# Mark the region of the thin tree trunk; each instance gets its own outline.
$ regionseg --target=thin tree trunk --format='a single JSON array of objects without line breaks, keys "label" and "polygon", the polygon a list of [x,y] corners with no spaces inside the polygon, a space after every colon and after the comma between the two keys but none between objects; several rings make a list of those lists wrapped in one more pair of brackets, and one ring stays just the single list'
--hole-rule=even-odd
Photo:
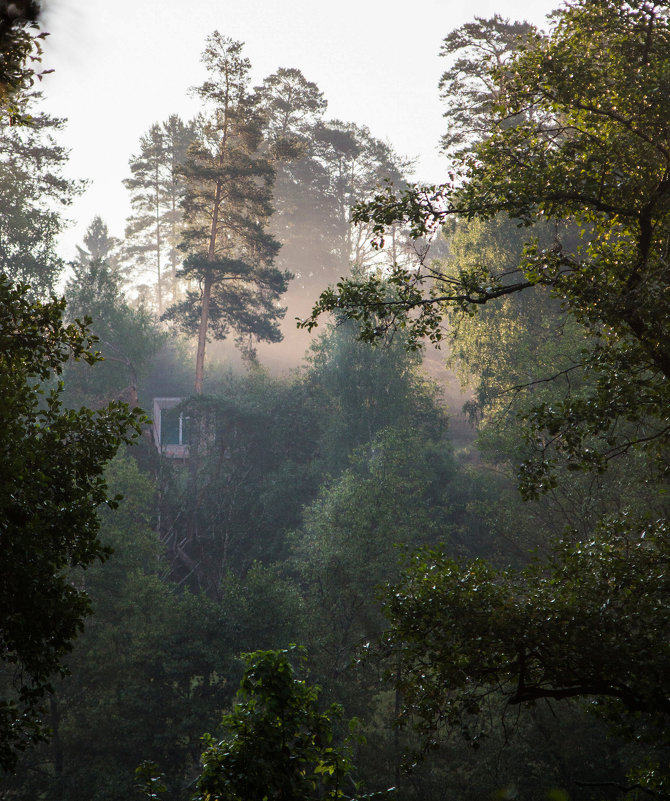
[{"label": "thin tree trunk", "polygon": [[156,196],[156,256],[157,278],[157,298],[158,312],[159,318],[163,312],[162,282],[161,265],[161,248],[162,244],[161,240],[160,221],[160,212],[158,191],[157,189]]},{"label": "thin tree trunk", "polygon": [[[177,287],[177,254],[175,246],[176,238],[176,189],[173,179],[171,190],[171,212],[170,235],[170,256],[171,274],[172,302],[174,303],[178,300],[179,294]],[[175,168],[173,166],[173,173]]]},{"label": "thin tree trunk", "polygon": [[159,134],[157,147],[160,149],[154,160],[154,196],[155,220],[156,271],[157,273],[156,294],[159,318],[163,312],[162,282],[161,267],[161,249],[162,245],[161,236],[161,207],[160,184],[160,162],[163,156],[164,152],[162,137]]},{"label": "thin tree trunk", "polygon": [[[213,281],[210,271],[204,281],[201,315],[198,338],[198,347],[196,361],[195,394],[201,396],[203,388],[204,362],[211,293]],[[217,182],[215,194],[208,252],[208,261],[212,262],[215,258],[215,254],[219,209],[222,189],[221,183]],[[219,161],[222,163],[222,156]]]},{"label": "thin tree trunk", "polygon": [[196,359],[195,390],[195,395],[201,395],[203,390],[204,361],[208,323],[212,281],[211,276],[208,275],[204,281],[201,314],[198,338],[198,346]]},{"label": "thin tree trunk", "polygon": [[393,723],[394,729],[393,733],[394,741],[394,776],[395,788],[399,787],[401,776],[400,730],[398,725],[401,709],[401,695],[397,688],[401,678],[401,672],[400,657],[398,654],[396,673],[395,705],[394,712],[394,719]]}]

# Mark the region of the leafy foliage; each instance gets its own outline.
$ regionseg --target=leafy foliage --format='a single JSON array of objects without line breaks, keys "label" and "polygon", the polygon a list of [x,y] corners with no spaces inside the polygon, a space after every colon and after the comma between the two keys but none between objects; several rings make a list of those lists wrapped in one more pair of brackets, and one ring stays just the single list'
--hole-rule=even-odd
[{"label": "leafy foliage", "polygon": [[347,467],[354,449],[371,445],[384,429],[397,427],[400,421],[412,421],[413,428],[438,441],[445,435],[447,420],[438,398],[438,388],[422,375],[416,354],[408,353],[400,336],[390,347],[369,348],[359,341],[357,328],[349,321],[342,321],[326,331],[312,344],[306,376],[308,387],[318,408],[328,412],[320,418],[320,447],[324,470],[334,475]]},{"label": "leafy foliage", "polygon": [[318,707],[318,690],[295,676],[288,651],[260,651],[245,655],[246,669],[241,682],[236,704],[231,712],[223,716],[224,737],[218,741],[206,734],[204,740],[207,747],[202,757],[203,769],[199,779],[197,799],[204,801],[259,801],[271,797],[287,801],[299,801],[303,799],[338,799],[351,797],[347,789],[356,789],[350,779],[351,767],[350,757],[345,750],[334,745],[334,722],[341,718],[342,710],[334,705],[322,713]]},{"label": "leafy foliage", "polygon": [[293,561],[301,581],[306,607],[306,642],[310,643],[312,659],[326,689],[331,695],[344,701],[368,693],[369,687],[355,685],[351,677],[353,660],[364,644],[379,638],[384,625],[375,593],[377,586],[398,579],[400,559],[400,550],[447,539],[451,525],[451,483],[454,469],[450,448],[446,442],[428,443],[418,431],[411,434],[395,428],[381,430],[371,442],[354,452],[349,467],[335,479],[324,484],[315,500],[303,511],[301,528],[292,535]]},{"label": "leafy foliage", "polygon": [[[477,307],[532,288],[547,286],[592,339],[587,359],[592,391],[568,397],[560,407],[539,406],[532,420],[537,426],[536,454],[525,472],[524,490],[529,496],[553,487],[551,449],[573,459],[575,467],[602,467],[611,455],[639,447],[658,455],[667,442],[667,379],[670,369],[666,351],[668,317],[664,278],[668,220],[666,171],[665,124],[651,97],[670,61],[667,14],[633,3],[621,12],[604,2],[576,4],[558,16],[553,32],[545,39],[539,36],[504,67],[507,80],[497,110],[501,124],[463,160],[460,178],[439,188],[414,188],[397,197],[390,188],[357,210],[358,220],[373,224],[381,238],[387,225],[404,220],[416,236],[425,235],[453,216],[488,219],[502,212],[526,225],[537,219],[570,220],[581,229],[582,245],[562,241],[558,226],[553,244],[542,246],[536,238],[527,239],[516,266],[511,268],[480,262],[460,265],[455,275],[439,263],[423,261],[415,269],[397,268],[390,275],[342,282],[322,295],[307,326],[313,327],[321,310],[335,309],[361,322],[363,339],[374,340],[397,326],[409,329],[409,344],[417,348],[424,335],[437,342],[443,338],[443,318],[454,313],[473,314]],[[513,127],[501,123],[523,110],[527,116]],[[609,88],[601,99],[597,73]],[[601,437],[602,451],[594,447],[593,435]]]},{"label": "leafy foliage", "polygon": [[39,0],[21,0],[23,2],[5,3],[0,10],[0,106],[2,117],[6,117],[11,124],[31,122],[31,117],[25,113],[25,94],[33,88],[36,79],[41,81],[43,76],[52,70],[35,71],[41,59],[44,40],[48,34],[40,31],[39,22],[41,7]]},{"label": "leafy foliage", "polygon": [[[0,270],[16,282],[30,283],[34,294],[45,299],[53,289],[64,266],[56,251],[57,238],[64,226],[61,212],[83,188],[81,182],[66,179],[62,173],[67,157],[67,150],[57,143],[54,135],[63,128],[64,121],[36,111],[30,118],[30,125],[12,125],[10,120],[0,119]],[[29,111],[40,96],[32,96],[22,102],[22,108]]]},{"label": "leafy foliage", "polygon": [[[117,556],[100,568],[59,567],[68,593],[87,593],[95,614],[66,660],[72,675],[55,685],[48,712],[53,741],[23,755],[20,776],[3,787],[6,798],[115,799],[138,791],[181,801],[192,793],[202,727],[213,727],[240,674],[239,650],[282,647],[303,637],[325,694],[368,718],[357,761],[375,789],[386,787],[391,774],[402,798],[465,801],[491,796],[524,799],[667,794],[667,530],[667,478],[666,105],[659,101],[667,70],[667,14],[663,5],[574,1],[557,16],[547,37],[523,23],[479,19],[446,37],[442,53],[451,59],[441,83],[451,129],[443,145],[461,160],[443,187],[403,189],[407,164],[362,126],[324,118],[324,95],[297,70],[280,69],[251,92],[241,45],[215,34],[207,44],[208,81],[196,90],[205,105],[182,174],[185,141],[168,153],[166,124],[152,127],[133,161],[134,218],[126,255],[160,268],[156,307],[172,294],[172,320],[200,338],[200,380],[207,336],[237,335],[251,356],[254,338],[279,339],[280,301],[290,268],[303,295],[356,264],[354,275],[321,298],[320,309],[337,311],[337,322],[313,348],[307,369],[292,378],[272,379],[256,365],[243,376],[207,374],[211,394],[183,403],[194,424],[188,465],[163,459],[147,446],[136,456],[152,477],[127,456],[111,464],[105,496],[120,490],[128,499],[122,516],[104,513],[96,554],[114,546]],[[319,710],[316,690],[295,677],[289,651],[249,654],[237,706],[225,716],[222,736],[208,739],[198,797],[223,798],[304,798],[341,797],[356,789],[347,777],[349,752],[334,747],[340,712]],[[92,314],[107,368],[92,380],[83,364],[68,365],[66,403],[75,396],[97,406],[123,391],[186,396],[186,360],[163,354],[149,383],[142,376],[161,337],[145,311],[130,308],[121,292],[117,253],[102,221],[94,221],[67,289],[71,317]],[[453,360],[472,383],[480,449],[450,453],[437,391],[418,371],[423,337],[451,340]],[[373,587],[393,581],[383,600],[391,623],[385,641],[389,682],[383,684],[377,660],[351,660],[384,626]],[[164,280],[175,266],[181,182],[188,181],[182,283]],[[401,776],[401,751],[430,750],[440,742],[445,756]],[[15,267],[33,271],[44,292],[61,267],[31,255]],[[395,183],[353,213],[362,225],[351,230],[352,204],[389,176]],[[426,544],[399,575],[395,543]],[[525,495],[542,501],[524,506],[510,495],[518,463]],[[347,317],[361,321],[364,339],[392,338],[388,348],[368,349]],[[14,746],[38,737],[47,713],[35,714],[36,722]],[[425,240],[441,229],[449,240],[427,252]],[[41,423],[51,406],[43,395],[36,408]],[[547,538],[571,522],[553,548]],[[528,543],[540,546],[530,565]]]},{"label": "leafy foliage", "polygon": [[14,793],[82,801],[94,797],[106,801],[132,794],[138,758],[142,757],[161,766],[169,800],[190,798],[201,751],[200,736],[203,729],[216,727],[223,709],[229,706],[242,671],[237,654],[251,647],[281,647],[294,640],[302,601],[291,580],[279,578],[274,570],[253,565],[244,579],[226,575],[218,600],[182,591],[165,578],[166,565],[158,534],[152,527],[156,485],[134,462],[135,450],[117,456],[105,472],[111,491],[123,493],[124,502],[115,512],[102,511],[100,540],[115,552],[105,564],[70,573],[70,580],[85,588],[94,612],[67,658],[68,676],[55,684],[49,711],[52,741],[21,757],[16,778],[5,780],[8,797]]},{"label": "leafy foliage", "polygon": [[434,551],[423,551],[413,558],[402,583],[393,588],[385,603],[393,625],[386,642],[403,664],[397,684],[405,699],[404,716],[414,720],[427,746],[434,746],[441,726],[448,723],[461,725],[470,736],[476,736],[477,717],[494,691],[500,691],[511,705],[542,699],[591,698],[591,708],[628,734],[630,728],[649,743],[663,744],[670,711],[662,675],[669,658],[666,648],[667,611],[668,539],[665,523],[612,518],[604,522],[589,542],[558,544],[548,562],[538,562],[520,571],[496,570],[481,560],[461,565]]},{"label": "leafy foliage", "polygon": [[[666,6],[634,1],[623,4],[600,0],[571,3],[555,15],[549,35],[530,34],[523,48],[487,75],[498,94],[490,99],[496,122],[489,135],[464,154],[447,184],[395,192],[389,187],[357,209],[356,219],[375,228],[381,247],[388,226],[403,223],[418,237],[434,235],[449,219],[484,225],[490,234],[502,214],[518,224],[525,238],[513,263],[483,249],[449,264],[421,259],[414,269],[396,268],[388,275],[344,281],[322,296],[306,326],[313,327],[321,310],[332,310],[360,321],[363,339],[373,341],[398,328],[409,330],[409,346],[419,347],[424,336],[438,343],[445,335],[445,322],[462,325],[482,307],[497,301],[507,313],[506,333],[526,302],[516,300],[529,292],[572,332],[570,345],[544,375],[531,373],[523,383],[535,386],[523,410],[529,436],[521,468],[521,488],[530,499],[564,484],[569,504],[577,501],[567,474],[602,475],[615,459],[636,472],[622,481],[623,496],[603,495],[599,525],[566,532],[550,558],[518,573],[478,561],[460,566],[435,553],[419,557],[389,603],[392,624],[389,635],[405,676],[398,681],[409,715],[416,714],[426,747],[436,745],[442,723],[468,724],[487,698],[505,696],[509,704],[580,696],[600,711],[632,742],[647,735],[667,744],[667,701],[662,676],[667,670],[664,588],[667,558],[668,351],[667,245],[669,232],[668,106],[652,99],[666,78],[670,61],[670,20]],[[466,349],[486,393],[486,378],[499,379],[503,374],[485,363],[492,352],[503,358],[502,342],[494,342],[495,318],[487,313],[482,321],[484,351],[473,356],[472,342]],[[537,360],[518,351],[529,342],[525,331],[513,347],[512,369],[537,370]],[[536,356],[550,358],[554,335],[545,329]],[[655,794],[665,779],[660,768],[641,789]],[[546,219],[555,226],[550,240],[536,224]],[[654,517],[642,508],[648,490],[653,498]],[[625,494],[638,481],[644,492]],[[491,408],[492,394],[481,399]]]},{"label": "leafy foliage", "polygon": [[96,510],[102,504],[116,504],[108,498],[102,470],[120,446],[139,432],[139,410],[130,411],[124,403],[112,403],[94,412],[88,409],[67,410],[62,407],[62,384],[48,390],[43,385],[62,372],[65,362],[72,357],[93,364],[98,358],[92,349],[94,342],[85,325],[76,321],[67,326],[62,322],[65,301],[30,302],[27,286],[13,286],[5,275],[0,278],[0,416],[3,474],[0,484],[0,605],[4,611],[0,625],[0,650],[3,696],[0,705],[0,766],[11,770],[15,764],[17,751],[45,736],[46,728],[42,713],[44,698],[52,690],[51,678],[61,670],[63,661],[91,608],[86,593],[68,582],[67,569],[86,566],[110,553],[98,539],[99,522]]}]

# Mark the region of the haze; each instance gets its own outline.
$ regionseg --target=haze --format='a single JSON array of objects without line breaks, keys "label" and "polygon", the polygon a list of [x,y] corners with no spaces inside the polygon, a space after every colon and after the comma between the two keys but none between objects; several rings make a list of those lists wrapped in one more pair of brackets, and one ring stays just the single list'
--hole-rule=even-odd
[{"label": "haze", "polygon": [[437,84],[445,63],[438,56],[442,37],[476,15],[486,17],[498,13],[511,19],[526,19],[540,26],[556,3],[550,0],[531,3],[512,0],[459,2],[429,0],[416,4],[345,0],[336,6],[300,0],[266,0],[253,4],[239,0],[199,0],[187,4],[176,0],[106,1],[50,0],[44,26],[49,33],[43,67],[56,70],[42,82],[48,112],[69,119],[62,139],[72,149],[68,175],[89,179],[89,188],[68,213],[74,224],[62,239],[63,256],[71,258],[94,214],[101,215],[114,235],[121,236],[129,209],[127,194],[121,182],[128,174],[128,158],[137,151],[139,138],[152,124],[175,112],[187,117],[197,109],[187,90],[204,78],[199,56],[206,36],[216,29],[228,36],[245,42],[245,54],[251,59],[255,83],[280,67],[297,67],[322,90],[329,104],[326,116],[368,126],[374,136],[389,141],[400,154],[416,160],[415,179],[439,183],[444,165],[436,147],[444,126]]}]

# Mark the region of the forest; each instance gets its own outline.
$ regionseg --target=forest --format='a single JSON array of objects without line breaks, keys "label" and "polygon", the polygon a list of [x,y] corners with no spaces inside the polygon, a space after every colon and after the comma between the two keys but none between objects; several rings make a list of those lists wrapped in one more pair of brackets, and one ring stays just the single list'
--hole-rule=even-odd
[{"label": "forest", "polygon": [[542,29],[495,14],[444,32],[439,93],[444,114],[445,173],[429,186],[412,182],[412,164],[364,125],[327,117],[328,98],[298,67],[280,68],[254,87],[243,44],[214,30],[200,53],[208,78],[194,90],[200,113],[157,120],[138,141],[124,178],[130,212],[121,236],[95,215],[70,263],[59,255],[58,238],[83,183],[66,178],[67,149],[58,142],[64,122],[41,111],[43,29],[39,2],[0,3],[0,797],[4,801],[347,801],[638,801],[670,798],[670,533],[668,529],[670,450],[670,6],[653,0],[567,0]]}]

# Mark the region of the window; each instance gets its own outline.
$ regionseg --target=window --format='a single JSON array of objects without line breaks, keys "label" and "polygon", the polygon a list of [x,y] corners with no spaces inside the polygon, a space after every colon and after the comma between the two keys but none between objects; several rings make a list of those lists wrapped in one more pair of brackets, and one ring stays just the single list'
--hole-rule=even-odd
[{"label": "window", "polygon": [[155,398],[153,402],[153,439],[158,450],[162,455],[172,458],[189,458],[189,440],[190,418],[182,407],[183,398]]}]

